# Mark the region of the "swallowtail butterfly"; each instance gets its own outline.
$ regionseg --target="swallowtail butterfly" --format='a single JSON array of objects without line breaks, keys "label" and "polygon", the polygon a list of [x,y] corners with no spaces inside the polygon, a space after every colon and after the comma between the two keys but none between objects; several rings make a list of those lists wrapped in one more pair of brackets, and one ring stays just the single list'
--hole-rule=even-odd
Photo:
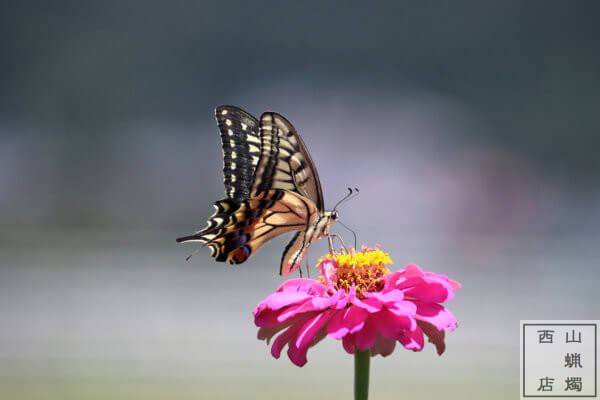
[{"label": "swallowtail butterfly", "polygon": [[280,267],[280,275],[286,275],[299,268],[309,246],[314,242],[329,235],[330,224],[338,219],[337,211],[325,211],[322,191],[316,168],[301,138],[291,123],[279,113],[264,112],[258,120],[248,113],[234,106],[218,106],[215,111],[217,123],[221,134],[224,159],[224,183],[227,197],[214,203],[215,212],[209,220],[206,228],[191,235],[178,238],[177,242],[197,241],[208,245],[217,261],[239,264],[247,260],[258,248],[271,239],[283,233],[293,231],[297,232],[284,251]]}]

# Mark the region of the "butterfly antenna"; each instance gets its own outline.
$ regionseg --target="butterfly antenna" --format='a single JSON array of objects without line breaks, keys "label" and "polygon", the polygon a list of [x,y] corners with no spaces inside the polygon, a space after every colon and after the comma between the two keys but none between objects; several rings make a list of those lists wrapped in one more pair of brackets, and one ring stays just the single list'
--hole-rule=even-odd
[{"label": "butterfly antenna", "polygon": [[356,231],[354,231],[344,224],[339,220],[337,222],[353,234],[354,238],[354,247],[356,250],[357,242],[357,236],[355,232]]},{"label": "butterfly antenna", "polygon": [[352,196],[353,192],[353,191],[350,187],[346,188],[348,189],[349,193],[345,195],[342,199],[337,202],[333,208],[333,210],[337,210],[335,209],[343,202],[347,199]]},{"label": "butterfly antenna", "polygon": [[358,196],[360,192],[358,188],[356,187],[353,189],[349,187],[348,190],[350,192],[339,201],[336,204],[333,209],[334,210],[336,210],[338,206],[350,199]]},{"label": "butterfly antenna", "polygon": [[353,190],[353,194],[352,196],[347,198],[346,200],[349,200],[357,197],[360,193],[359,189],[356,186]]}]

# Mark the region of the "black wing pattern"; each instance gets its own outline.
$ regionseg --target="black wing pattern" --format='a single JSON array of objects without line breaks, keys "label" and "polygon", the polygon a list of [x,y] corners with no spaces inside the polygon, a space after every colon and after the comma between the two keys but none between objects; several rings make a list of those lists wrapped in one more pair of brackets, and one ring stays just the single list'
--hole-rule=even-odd
[{"label": "black wing pattern", "polygon": [[291,123],[281,115],[273,112],[266,112],[261,117],[260,122],[261,156],[258,164],[255,169],[252,187],[250,195],[254,196],[269,189],[283,189],[295,192],[313,201],[320,212],[324,210],[323,197],[319,177],[315,166],[302,140]]},{"label": "black wing pattern", "polygon": [[252,115],[234,106],[218,106],[214,112],[221,135],[223,152],[223,163],[224,183],[227,196],[238,203],[245,200],[249,197],[253,176],[261,154],[260,149],[261,142],[259,137],[258,122]]}]

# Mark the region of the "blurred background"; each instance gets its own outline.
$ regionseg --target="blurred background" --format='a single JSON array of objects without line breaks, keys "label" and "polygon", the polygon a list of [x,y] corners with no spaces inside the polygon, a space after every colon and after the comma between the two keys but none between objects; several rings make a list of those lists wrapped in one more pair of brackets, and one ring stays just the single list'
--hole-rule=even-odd
[{"label": "blurred background", "polygon": [[[519,391],[519,319],[597,319],[600,315],[598,226],[600,222],[599,155],[600,52],[597,2],[397,2],[374,6],[361,2],[179,2],[111,1],[3,2],[0,14],[0,254],[0,399],[106,399],[351,398],[353,360],[336,340],[328,339],[309,351],[309,363],[300,370],[283,357],[275,361],[264,343],[257,340],[251,313],[255,305],[283,281],[277,274],[281,252],[289,237],[272,241],[241,267],[215,263],[205,248],[186,263],[195,246],[176,246],[174,238],[203,227],[215,201],[223,196],[220,138],[212,113],[217,104],[235,104],[258,116],[265,110],[281,112],[299,129],[318,168],[329,208],[344,195],[346,186],[359,186],[361,195],[341,208],[341,221],[357,230],[360,243],[383,245],[399,268],[411,262],[461,281],[464,287],[450,304],[460,327],[447,337],[447,352],[439,358],[431,345],[418,354],[397,349],[390,357],[372,359],[372,398],[517,398]],[[310,253],[311,264],[327,249],[321,242]],[[352,237],[338,228],[348,242]]]}]

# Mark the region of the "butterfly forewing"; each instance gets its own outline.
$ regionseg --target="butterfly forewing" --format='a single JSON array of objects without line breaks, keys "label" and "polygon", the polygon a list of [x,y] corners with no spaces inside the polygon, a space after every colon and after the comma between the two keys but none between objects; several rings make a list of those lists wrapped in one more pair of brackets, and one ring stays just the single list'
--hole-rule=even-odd
[{"label": "butterfly forewing", "polygon": [[255,169],[261,155],[258,122],[253,116],[234,106],[218,106],[214,112],[221,135],[223,152],[223,163],[224,183],[227,196],[232,199],[239,202],[248,199],[250,192]]},{"label": "butterfly forewing", "polygon": [[259,130],[261,141],[261,156],[258,164],[255,169],[253,182],[250,194],[252,196],[270,189],[281,189],[293,191],[313,201],[319,211],[323,210],[323,197],[319,178],[313,162],[302,140],[290,122],[278,113],[266,112],[260,117]]}]

